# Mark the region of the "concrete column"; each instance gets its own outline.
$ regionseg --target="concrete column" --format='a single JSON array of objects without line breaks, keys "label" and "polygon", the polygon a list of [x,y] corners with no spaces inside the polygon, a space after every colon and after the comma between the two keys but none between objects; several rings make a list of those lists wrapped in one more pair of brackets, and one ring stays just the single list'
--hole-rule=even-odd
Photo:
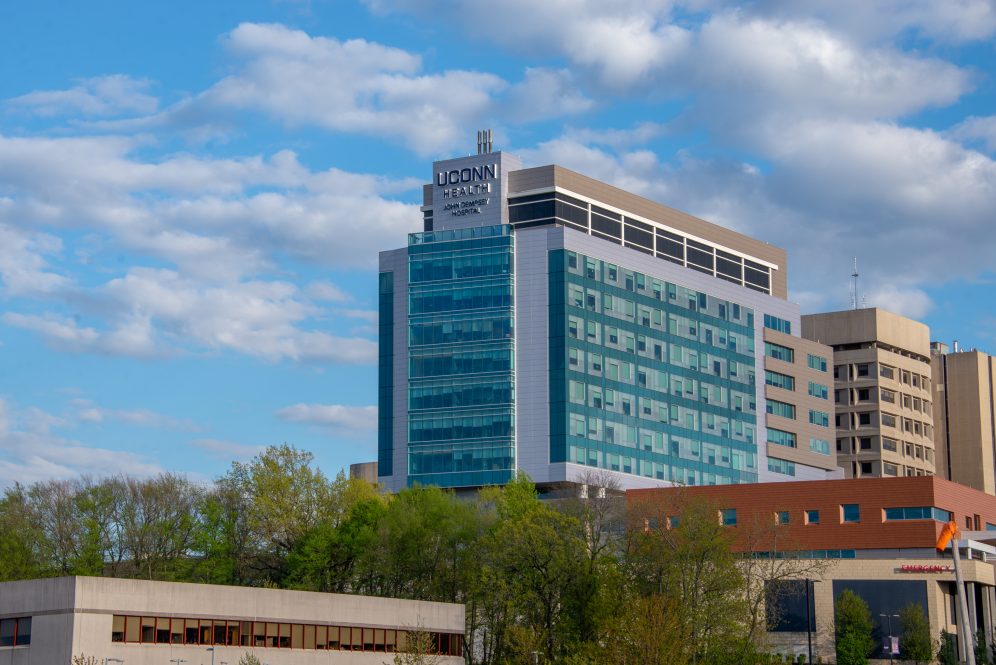
[{"label": "concrete column", "polygon": [[992,660],[993,654],[993,610],[996,605],[996,588],[989,586],[984,586],[982,589],[982,617],[985,624],[986,651],[989,655],[989,659]]},{"label": "concrete column", "polygon": [[976,599],[976,583],[972,582],[966,582],[966,592],[968,603],[969,621],[967,622],[973,638],[978,633],[978,617]]}]

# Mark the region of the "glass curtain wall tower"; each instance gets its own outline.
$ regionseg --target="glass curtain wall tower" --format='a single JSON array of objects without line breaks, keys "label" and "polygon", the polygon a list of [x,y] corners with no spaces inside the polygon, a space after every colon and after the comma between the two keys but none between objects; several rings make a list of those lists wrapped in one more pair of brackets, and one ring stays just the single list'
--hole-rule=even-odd
[{"label": "glass curtain wall tower", "polygon": [[[832,424],[805,415],[826,410],[806,368],[766,355],[769,342],[800,351],[792,356],[830,358],[830,349],[799,338],[799,307],[786,301],[785,251],[556,166],[523,169],[510,154],[488,153],[434,163],[433,183],[424,187],[424,232],[411,234],[407,247],[380,253],[380,307],[379,480],[391,490],[417,483],[467,489],[506,482],[518,471],[526,472],[541,488],[554,489],[579,482],[594,468],[615,477],[620,487],[727,484],[784,479],[821,479],[837,475],[834,451],[825,443],[833,439]],[[767,430],[770,405],[779,402],[777,429]],[[775,387],[758,377],[774,376],[768,366],[778,368]]]}]

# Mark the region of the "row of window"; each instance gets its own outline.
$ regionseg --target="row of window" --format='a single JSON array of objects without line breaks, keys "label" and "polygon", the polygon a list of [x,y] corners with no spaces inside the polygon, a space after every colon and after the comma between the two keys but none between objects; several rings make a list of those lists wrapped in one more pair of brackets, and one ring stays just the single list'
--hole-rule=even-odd
[{"label": "row of window", "polygon": [[918,436],[932,438],[933,425],[910,418],[900,417],[884,411],[864,411],[860,412],[852,412],[836,413],[835,418],[835,426],[840,429],[856,430],[864,427],[877,425],[894,429]]},{"label": "row of window", "polygon": [[[765,356],[788,363],[795,363],[795,350],[789,347],[772,342],[765,341]],[[824,372],[827,372],[827,358],[813,354],[807,354],[807,364],[809,368]]]},{"label": "row of window", "polygon": [[[880,377],[926,391],[930,391],[930,380],[928,376],[906,370],[902,370],[880,363],[878,373]],[[833,374],[835,379],[842,380],[855,380],[874,376],[875,368],[875,363],[858,363],[847,365],[835,365]]]},{"label": "row of window", "polygon": [[[111,642],[159,645],[209,645],[320,650],[343,650],[388,653],[405,650],[410,636],[408,631],[374,628],[250,621],[234,621],[182,618],[113,615]],[[428,646],[435,654],[460,656],[462,652],[462,635],[445,633],[429,632]]]},{"label": "row of window", "polygon": [[[797,448],[797,434],[769,427],[766,429],[768,443],[784,446],[784,447]],[[810,437],[809,444],[810,451],[825,455],[830,455],[830,444],[828,440],[814,437]]]},{"label": "row of window", "polygon": [[886,388],[879,388],[876,393],[874,386],[864,388],[848,388],[835,390],[835,404],[854,405],[868,402],[873,404],[877,396],[880,401],[925,414],[932,414],[932,404],[929,400],[904,393],[900,393]]},{"label": "row of window", "polygon": [[613,453],[590,447],[570,445],[568,458],[570,462],[580,465],[641,476],[688,486],[719,485],[756,482],[756,455],[735,450],[732,455],[734,461],[729,468],[723,468],[706,458],[701,461],[682,460],[675,457],[668,458],[667,462],[642,459],[629,455]]},{"label": "row of window", "polygon": [[586,202],[563,194],[548,193],[509,198],[509,220],[515,229],[557,223],[689,268],[766,293],[771,291],[770,268],[760,263],[654,226],[648,223],[606,209]]},{"label": "row of window", "polygon": [[[933,520],[946,523],[953,519],[953,513],[939,508],[926,506],[928,507],[907,507],[885,508],[882,515],[882,521],[921,520]],[[859,504],[841,504],[839,508],[839,523],[859,523],[861,520]],[[737,523],[737,511],[734,507],[719,510],[719,518],[722,525],[734,527]],[[820,525],[820,510],[802,510],[803,523],[807,525]],[[780,510],[773,513],[775,524],[783,525],[791,523],[791,510]]]},{"label": "row of window", "polygon": [[17,618],[9,618],[0,620],[0,647],[5,647],[26,646],[31,644],[31,629],[32,621],[31,617],[19,617]]},{"label": "row of window", "polygon": [[596,282],[609,285],[647,298],[646,306],[653,305],[651,301],[663,302],[740,326],[747,332],[753,330],[754,316],[752,309],[672,283],[663,281],[644,274],[623,268],[611,263],[576,253],[559,250],[552,252],[551,270],[558,268],[559,254],[566,256],[566,269],[568,273]]},{"label": "row of window", "polygon": [[[766,399],[766,413],[779,417],[791,420],[796,420],[796,406],[791,404],[771,399]],[[809,423],[824,427],[829,427],[829,414],[820,410],[808,409]]]}]

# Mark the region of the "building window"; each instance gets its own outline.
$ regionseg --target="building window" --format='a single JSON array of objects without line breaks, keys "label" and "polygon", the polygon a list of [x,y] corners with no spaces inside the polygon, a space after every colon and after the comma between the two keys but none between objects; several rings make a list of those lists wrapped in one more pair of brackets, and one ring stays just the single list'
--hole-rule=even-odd
[{"label": "building window", "polygon": [[0,647],[28,646],[31,642],[31,627],[32,621],[31,617],[20,617],[0,620]]},{"label": "building window", "polygon": [[769,385],[789,391],[794,391],[795,387],[795,381],[794,377],[777,372],[766,370],[765,373],[765,381],[766,385]]},{"label": "building window", "polygon": [[828,440],[811,437],[810,440],[810,450],[813,452],[824,455],[830,455],[830,444]]},{"label": "building window", "polygon": [[865,377],[869,376],[869,364],[858,364],[856,370],[857,368],[857,377]]},{"label": "building window", "polygon": [[769,342],[765,342],[765,355],[774,359],[790,363],[794,363],[794,349]]},{"label": "building window", "polygon": [[824,399],[828,399],[829,391],[827,386],[810,381],[808,385],[808,394],[813,397]]},{"label": "building window", "polygon": [[826,372],[827,370],[827,359],[818,355],[808,354],[808,367],[819,371]]},{"label": "building window", "polygon": [[680,527],[680,517],[676,516],[667,516],[667,529],[674,529]]},{"label": "building window", "polygon": [[774,444],[793,448],[797,447],[797,438],[796,434],[768,427],[767,430],[767,441]]},{"label": "building window", "polygon": [[769,414],[792,420],[796,419],[796,407],[793,405],[775,400],[768,399],[766,402],[766,412]]},{"label": "building window", "polygon": [[861,476],[869,475],[873,475],[873,467],[872,462],[860,462]]},{"label": "building window", "polygon": [[764,314],[764,327],[778,331],[787,334],[791,334],[791,322],[768,314]]},{"label": "building window", "polygon": [[860,523],[860,509],[859,504],[841,504],[841,519],[842,523]]},{"label": "building window", "polygon": [[880,365],[880,376],[887,379],[893,380],[895,376],[895,371],[892,367],[885,365]]},{"label": "building window", "polygon": [[736,509],[730,508],[720,510],[720,521],[723,526],[735,526],[737,523],[737,514]]},{"label": "building window", "polygon": [[[112,619],[111,642],[165,645],[212,645],[255,648],[278,648],[320,650],[341,650],[388,653],[395,652],[407,642],[408,631],[368,627],[355,627],[251,621],[172,618],[166,617],[144,617],[115,615]],[[436,654],[458,656],[462,655],[462,634],[429,633],[431,651]]]},{"label": "building window", "polygon": [[880,417],[881,417],[881,423],[883,426],[892,427],[894,428],[896,425],[896,417],[892,415],[886,413],[882,413]]},{"label": "building window", "polygon": [[882,449],[888,451],[897,452],[897,441],[893,439],[885,437],[882,437]]},{"label": "building window", "polygon": [[857,393],[857,397],[858,401],[870,401],[870,389],[864,388],[862,389],[858,389]]},{"label": "building window", "polygon": [[790,515],[789,511],[776,511],[775,514],[775,520],[776,524],[782,525],[789,524],[790,519]]},{"label": "building window", "polygon": [[805,523],[811,525],[818,525],[820,521],[820,514],[818,510],[805,510]]},{"label": "building window", "polygon": [[872,437],[860,437],[860,450],[872,450]]},{"label": "building window", "polygon": [[858,425],[871,425],[871,412],[863,412],[858,414]]},{"label": "building window", "polygon": [[768,459],[768,471],[790,476],[795,476],[795,464],[791,461],[770,457]]},{"label": "building window", "polygon": [[927,507],[910,507],[888,508],[884,509],[884,521],[913,520],[928,520],[932,519],[939,522],[946,523],[952,520],[952,512],[934,507],[925,506]]},{"label": "building window", "polygon": [[829,427],[829,414],[824,412],[810,409],[809,412],[809,422],[812,424],[824,427]]}]

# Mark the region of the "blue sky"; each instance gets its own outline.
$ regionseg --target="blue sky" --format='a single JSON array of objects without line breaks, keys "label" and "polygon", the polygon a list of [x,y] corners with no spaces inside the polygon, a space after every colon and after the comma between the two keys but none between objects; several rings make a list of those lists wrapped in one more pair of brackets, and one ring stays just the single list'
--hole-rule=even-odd
[{"label": "blue sky", "polygon": [[494,127],[497,147],[517,153],[528,164],[558,163],[787,248],[791,297],[807,312],[846,308],[852,257],[859,257],[863,300],[928,322],[934,338],[996,351],[996,45],[996,4],[991,0],[756,0],[746,3],[729,0],[506,0],[482,9],[480,3],[436,0],[147,2],[0,2],[0,485],[84,474],[182,472],[206,481],[268,444],[288,442],[313,452],[326,472],[375,457],[375,269],[377,250],[400,246],[419,223],[420,182],[430,179],[430,161],[473,151],[476,128]]}]

